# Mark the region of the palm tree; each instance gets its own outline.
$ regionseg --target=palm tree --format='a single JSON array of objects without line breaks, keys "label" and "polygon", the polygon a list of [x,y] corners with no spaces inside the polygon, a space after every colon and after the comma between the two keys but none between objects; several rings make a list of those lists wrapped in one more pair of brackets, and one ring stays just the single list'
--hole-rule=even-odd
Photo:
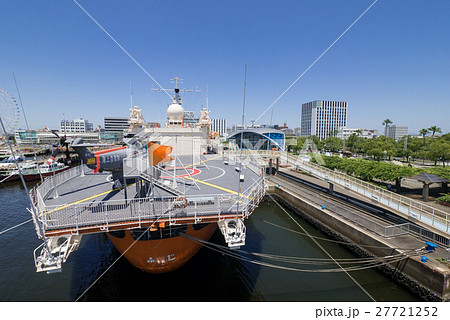
[{"label": "palm tree", "polygon": [[362,129],[357,129],[358,130],[355,130],[356,135],[357,133],[356,147],[357,151],[358,150],[358,146],[359,138],[362,134],[363,130],[362,132]]},{"label": "palm tree", "polygon": [[333,130],[328,133],[328,137],[335,137],[338,133],[339,132],[336,128],[335,130]]},{"label": "palm tree", "polygon": [[425,136],[429,133],[428,129],[424,128],[420,130],[419,133],[420,134],[423,136],[423,142],[425,146]]},{"label": "palm tree", "polygon": [[382,123],[382,125],[385,125],[385,141],[387,141],[387,128],[389,125],[390,124],[394,123],[389,119],[385,119]]},{"label": "palm tree", "polygon": [[436,132],[441,133],[442,133],[441,128],[440,128],[436,126],[432,126],[429,128],[427,129],[432,132],[432,135],[433,139]]}]

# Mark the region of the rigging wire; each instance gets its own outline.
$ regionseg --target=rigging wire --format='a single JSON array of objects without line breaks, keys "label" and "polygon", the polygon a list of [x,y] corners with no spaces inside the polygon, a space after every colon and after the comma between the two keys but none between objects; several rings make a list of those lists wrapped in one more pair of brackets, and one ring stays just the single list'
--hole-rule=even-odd
[{"label": "rigging wire", "polygon": [[[107,273],[116,262],[130,250],[137,241],[139,241],[142,236],[149,231],[150,228],[158,222],[158,220],[165,214],[163,214],[159,217],[149,226],[147,228],[139,237],[137,237],[135,241],[122,253],[119,256],[95,281],[91,283],[87,289],[74,301],[78,302],[82,296],[84,296],[100,279],[101,278]],[[167,210],[170,210],[171,208],[166,206]]]},{"label": "rigging wire", "polygon": [[139,241],[142,236],[149,231],[149,230],[159,219],[159,218],[156,220],[149,226],[147,228],[140,236],[136,238],[134,242],[122,253],[119,256],[96,280],[92,282],[86,290],[80,295],[78,297],[74,302],[78,302],[82,296],[83,297],[102,277],[111,269],[111,268],[117,261],[129,251],[137,241]]},{"label": "rigging wire", "polygon": [[239,205],[241,193],[241,181],[240,177],[242,170],[242,149],[243,137],[244,129],[245,109],[246,88],[247,67],[247,64],[245,64],[244,81],[243,103],[242,114],[242,124],[240,140],[240,152],[239,159],[240,163],[239,166],[238,185],[238,189],[236,211],[236,225],[238,221]]},{"label": "rigging wire", "polygon": [[0,231],[0,235],[1,235],[16,228],[29,222],[33,220],[32,219],[31,217],[30,219],[23,222],[15,226],[14,226],[2,231]]},{"label": "rigging wire", "polygon": [[[312,265],[322,264],[323,265],[333,263],[334,265],[335,261],[343,262],[341,264],[358,264],[367,263],[368,265],[378,263],[383,260],[392,262],[401,257],[410,256],[416,256],[425,253],[424,249],[414,250],[410,250],[410,252],[405,252],[394,255],[380,257],[358,258],[329,259],[323,258],[309,258],[295,257],[266,254],[245,251],[238,249],[232,251],[239,253],[277,261],[287,262],[293,264],[314,264]],[[185,236],[194,240],[198,243],[204,245],[208,245],[216,248],[223,251],[229,251],[229,248],[224,246],[206,241],[187,235]]]},{"label": "rigging wire", "polygon": [[[268,224],[281,229],[301,235],[303,235],[307,236],[307,234],[287,228],[263,219],[258,219],[261,221]],[[358,244],[359,247],[370,248],[388,249],[405,250],[412,250],[409,248],[394,247],[380,246],[374,246],[370,245]],[[343,244],[348,246],[349,242],[341,241],[334,240],[316,236],[309,236],[311,237],[319,240],[331,242],[338,244]]]},{"label": "rigging wire", "polygon": [[[255,264],[272,268],[285,270],[288,271],[292,271],[310,273],[335,273],[344,272],[359,271],[382,266],[384,265],[402,261],[410,257],[407,255],[403,255],[397,258],[386,260],[382,262],[377,263],[377,262],[370,263],[364,266],[354,266],[345,268],[323,269],[305,269],[283,266],[251,259],[242,255],[237,254],[234,249],[233,251],[227,249],[221,249],[217,248],[210,243],[197,240],[201,240],[190,236],[186,234],[180,234],[183,236],[214,251],[221,253],[240,260]],[[369,297],[373,298],[368,294]]]},{"label": "rigging wire", "polygon": [[270,105],[265,110],[254,122],[253,125],[284,96],[302,77],[321,59],[339,40],[358,22],[375,4],[378,0],[376,0],[350,25],[350,26],[318,57],[308,67],[287,89]]},{"label": "rigging wire", "polygon": [[168,95],[171,100],[173,98],[172,97],[156,80],[153,76],[151,76],[149,72],[122,46],[119,43],[116,39],[101,26],[99,22],[90,15],[85,8],[80,5],[76,0],[73,0],[78,7],[100,28],[110,39],[114,41],[117,46],[139,67],[144,73],[148,76]]},{"label": "rigging wire", "polygon": [[336,262],[336,263],[353,281],[363,292],[367,294],[367,296],[371,298],[375,303],[377,301],[358,283],[348,272],[344,270],[340,264],[319,244],[315,239],[311,237],[307,231],[295,220],[292,217],[270,194],[268,194],[271,199],[276,203],[278,204],[278,205],[291,219],[295,223],[309,236],[314,243],[332,259]]},{"label": "rigging wire", "polygon": [[[24,117],[25,122],[28,130],[30,130],[26,115],[23,105],[19,89],[14,72],[13,71],[13,76],[15,84],[17,90],[20,103]],[[34,143],[32,143],[32,145],[34,156],[36,161],[37,169],[39,173],[41,182],[43,182],[43,177],[41,171],[39,167],[39,163],[37,157]]]}]

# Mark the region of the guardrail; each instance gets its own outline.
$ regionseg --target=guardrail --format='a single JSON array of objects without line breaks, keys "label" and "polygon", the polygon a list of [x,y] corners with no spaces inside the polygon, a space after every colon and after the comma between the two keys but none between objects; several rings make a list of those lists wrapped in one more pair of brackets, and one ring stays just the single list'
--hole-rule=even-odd
[{"label": "guardrail", "polygon": [[[307,190],[302,189],[302,193],[297,195],[313,203],[342,217],[352,222],[385,238],[408,234],[410,234],[416,237],[427,241],[431,241],[445,248],[450,245],[450,239],[431,231],[409,222],[400,224],[390,225],[385,225],[353,212],[335,203],[329,201]],[[289,182],[283,181],[283,187],[291,191],[295,192],[295,184]]]},{"label": "guardrail", "polygon": [[384,189],[361,180],[347,175],[343,173],[337,172],[310,162],[304,161],[298,157],[283,152],[279,154],[281,160],[299,169],[326,181],[335,183],[345,188],[356,192],[374,201],[387,206],[393,209],[401,215],[411,218],[431,227],[435,230],[446,234],[450,234],[449,223],[450,218],[449,214],[443,211]]},{"label": "guardrail", "polygon": [[[298,196],[314,203],[322,208],[330,211],[356,224],[384,237],[393,237],[406,234],[408,233],[407,226],[405,226],[409,223],[393,225],[385,225],[354,212],[349,211],[349,209],[341,206],[322,197],[321,196],[303,189],[302,192]],[[295,191],[295,184],[283,181],[283,187],[291,191]]]},{"label": "guardrail", "polygon": [[51,192],[61,184],[75,177],[88,172],[93,171],[84,165],[80,165],[69,169],[57,174],[46,177],[44,181],[37,186],[36,188],[42,200],[45,201]]},{"label": "guardrail", "polygon": [[51,206],[45,207],[45,211],[39,213],[43,223],[44,231],[58,230],[68,228],[75,229],[77,234],[82,227],[101,226],[105,231],[109,231],[109,225],[115,223],[138,222],[139,224],[144,220],[150,220],[167,219],[172,222],[178,219],[192,218],[196,221],[201,221],[204,216],[216,216],[217,220],[221,220],[222,216],[237,212],[237,206],[239,202],[239,215],[242,214],[246,217],[254,210],[264,194],[264,183],[259,178],[250,190],[240,196],[234,195],[216,195],[179,197],[147,198],[112,200],[93,203],[81,203],[68,206]]}]

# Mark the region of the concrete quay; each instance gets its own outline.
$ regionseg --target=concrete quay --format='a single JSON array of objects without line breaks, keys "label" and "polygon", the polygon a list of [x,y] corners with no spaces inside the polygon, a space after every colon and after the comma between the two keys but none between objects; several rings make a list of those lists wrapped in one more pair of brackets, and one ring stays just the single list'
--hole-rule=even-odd
[{"label": "concrete quay", "polygon": [[[360,256],[385,256],[399,254],[405,251],[413,250],[425,247],[425,240],[419,239],[410,234],[399,235],[392,237],[383,237],[346,219],[325,207],[312,201],[299,190],[294,190],[291,183],[287,184],[280,180],[272,183],[268,175],[267,184],[268,199],[277,201],[334,238],[339,240],[348,242],[348,247]],[[450,301],[450,269],[448,263],[442,262],[448,253],[444,248],[439,247],[434,251],[424,255],[429,259],[425,262],[421,261],[422,256],[411,256],[402,261],[380,267],[378,268],[397,282],[406,287],[425,301]],[[353,192],[334,185],[334,192],[346,193],[350,196],[370,204],[370,200],[358,195]],[[328,189],[328,183],[307,175],[295,173],[312,183],[322,184]],[[363,246],[377,246],[369,248]]]}]

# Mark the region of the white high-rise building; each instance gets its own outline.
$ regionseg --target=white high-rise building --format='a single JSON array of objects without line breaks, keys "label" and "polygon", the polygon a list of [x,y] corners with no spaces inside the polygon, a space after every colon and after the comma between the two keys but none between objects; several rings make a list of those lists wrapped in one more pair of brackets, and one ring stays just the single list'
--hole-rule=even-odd
[{"label": "white high-rise building", "polygon": [[301,137],[307,137],[313,134],[321,139],[327,138],[340,127],[345,127],[347,124],[347,102],[317,100],[302,104],[301,121]]},{"label": "white high-rise building", "polygon": [[82,118],[78,118],[74,120],[62,120],[60,123],[60,132],[75,133],[92,132],[93,130],[93,124]]},{"label": "white high-rise building", "polygon": [[227,131],[227,120],[225,119],[211,119],[211,131],[219,133],[220,136],[223,136]]},{"label": "white high-rise building", "polygon": [[393,138],[396,140],[398,140],[402,138],[403,136],[408,135],[408,127],[405,126],[391,125],[387,127],[387,137],[389,138]]}]

